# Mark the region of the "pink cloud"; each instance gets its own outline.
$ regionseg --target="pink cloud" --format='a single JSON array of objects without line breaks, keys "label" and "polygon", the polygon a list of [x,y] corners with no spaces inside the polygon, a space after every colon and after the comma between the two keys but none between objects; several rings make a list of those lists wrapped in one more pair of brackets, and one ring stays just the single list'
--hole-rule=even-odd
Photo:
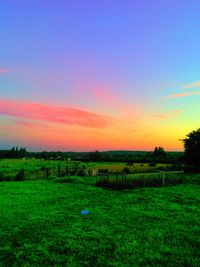
[{"label": "pink cloud", "polygon": [[96,101],[102,104],[110,104],[117,101],[119,102],[122,97],[117,92],[116,94],[116,89],[118,89],[120,85],[120,83],[93,83],[82,81],[80,83],[80,80],[77,84],[77,91],[78,95],[84,96],[88,96],[92,98],[94,102],[95,101]]},{"label": "pink cloud", "polygon": [[20,118],[18,119],[13,119],[12,122],[13,123],[18,126],[21,127],[31,128],[40,127],[44,128],[48,129],[46,128],[50,129],[50,126],[49,125],[44,123],[40,121],[41,122],[32,121],[28,121]]},{"label": "pink cloud", "polygon": [[2,99],[0,102],[0,114],[5,115],[15,116],[16,117],[28,119],[45,121],[70,125],[77,125],[86,127],[99,128],[103,128],[108,126],[113,123],[114,123],[115,119],[111,117],[100,114],[87,111],[76,108],[46,105],[44,104],[32,102],[28,102],[9,100]]},{"label": "pink cloud", "polygon": [[34,124],[31,122],[30,122],[23,120],[14,120],[14,123],[19,126],[26,127],[32,127]]},{"label": "pink cloud", "polygon": [[119,101],[119,99],[118,95],[110,91],[106,91],[104,87],[100,85],[94,88],[93,94],[95,98],[99,101],[103,102],[104,103],[109,103],[107,104],[114,103],[115,101]]},{"label": "pink cloud", "polygon": [[0,75],[3,74],[8,73],[10,71],[6,68],[2,67],[0,67]]},{"label": "pink cloud", "polygon": [[135,117],[137,112],[138,112],[138,106],[136,103],[130,102],[130,98],[129,100],[125,95],[121,93],[122,88],[126,88],[126,83],[125,83],[118,81],[107,83],[94,83],[82,81],[78,81],[76,85],[77,89],[76,90],[76,95],[78,99],[79,102],[81,98],[82,99],[86,99],[92,103],[92,105],[98,108],[108,110],[114,113],[124,117]]}]

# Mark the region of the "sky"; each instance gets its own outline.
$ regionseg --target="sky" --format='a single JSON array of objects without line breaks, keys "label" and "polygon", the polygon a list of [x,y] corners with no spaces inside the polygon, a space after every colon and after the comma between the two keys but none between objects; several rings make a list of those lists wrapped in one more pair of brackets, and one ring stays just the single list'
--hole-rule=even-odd
[{"label": "sky", "polygon": [[181,141],[190,131],[199,129],[200,109],[200,0],[194,0],[70,0],[66,1],[62,0],[0,0],[0,149],[6,149],[15,146],[24,146],[30,151],[70,151],[141,150],[152,151],[156,146],[160,146],[169,151],[183,151],[183,145]]}]

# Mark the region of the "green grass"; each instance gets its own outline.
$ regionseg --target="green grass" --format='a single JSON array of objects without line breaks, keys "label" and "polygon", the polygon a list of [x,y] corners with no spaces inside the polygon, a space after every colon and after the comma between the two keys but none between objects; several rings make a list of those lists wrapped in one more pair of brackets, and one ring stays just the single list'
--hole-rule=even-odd
[{"label": "green grass", "polygon": [[[76,162],[68,162],[56,160],[51,160],[31,159],[22,160],[20,159],[10,159],[6,160],[0,160],[0,175],[1,173],[5,176],[6,176],[12,180],[21,169],[25,169],[25,178],[28,180],[35,180],[44,178],[44,172],[41,168],[47,167],[51,169],[51,175],[53,176],[57,175],[57,168],[58,164],[60,165],[62,170],[65,170],[65,167],[68,166],[74,167],[75,163]],[[81,164],[83,163],[78,163]]]},{"label": "green grass", "polygon": [[[57,167],[59,163],[61,170],[65,170],[66,166],[73,167],[75,166],[76,162],[58,161],[60,160],[51,160],[29,159],[24,160],[16,159],[9,159],[7,160],[0,160],[0,172],[7,176],[11,177],[11,179],[22,169],[26,170],[25,171],[26,178],[30,180],[39,179],[44,178],[44,172],[40,169],[43,167],[51,167],[51,175],[57,175]],[[168,164],[158,164],[154,167],[150,167],[148,163],[135,163],[128,167],[126,163],[118,163],[114,162],[106,163],[102,162],[100,163],[96,162],[92,162],[86,163],[77,162],[81,166],[85,166],[86,168],[90,168],[107,169],[111,172],[121,172],[126,166],[131,172],[135,173],[146,172],[158,171],[168,168],[172,165]]]},{"label": "green grass", "polygon": [[[118,267],[125,266],[168,266],[172,267],[183,266],[200,266],[200,189],[198,184],[186,184],[161,188],[145,188],[126,191],[111,191],[95,187],[95,178],[75,178],[70,181],[66,179],[62,182],[53,180],[46,181],[42,180],[17,182],[0,182],[0,266],[93,266],[97,267],[112,266]],[[79,213],[84,209],[89,209],[90,213],[86,216]]]}]

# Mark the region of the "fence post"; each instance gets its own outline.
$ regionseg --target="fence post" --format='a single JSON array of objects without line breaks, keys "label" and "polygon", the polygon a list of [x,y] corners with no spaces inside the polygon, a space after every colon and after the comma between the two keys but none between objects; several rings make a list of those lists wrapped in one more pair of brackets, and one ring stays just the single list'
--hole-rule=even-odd
[{"label": "fence post", "polygon": [[69,171],[68,164],[65,169],[66,174],[68,177]]},{"label": "fence post", "polygon": [[109,184],[109,175],[107,173],[107,180]]},{"label": "fence post", "polygon": [[116,171],[116,179],[118,182],[118,173]]},{"label": "fence post", "polygon": [[57,168],[57,175],[59,178],[60,174],[61,168],[59,163],[58,165]]},{"label": "fence post", "polygon": [[165,184],[165,172],[163,172],[162,175],[162,186],[166,185]]},{"label": "fence post", "polygon": [[143,185],[145,188],[146,183],[145,185],[145,176],[146,175],[142,174]]},{"label": "fence post", "polygon": [[184,183],[183,176],[183,171],[181,171],[180,175],[181,183]]},{"label": "fence post", "polygon": [[44,171],[44,178],[47,179],[49,175],[49,168],[45,168]]}]

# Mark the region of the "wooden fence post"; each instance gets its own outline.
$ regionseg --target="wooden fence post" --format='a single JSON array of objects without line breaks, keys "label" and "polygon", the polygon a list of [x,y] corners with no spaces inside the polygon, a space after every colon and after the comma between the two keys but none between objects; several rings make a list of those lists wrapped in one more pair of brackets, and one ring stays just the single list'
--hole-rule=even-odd
[{"label": "wooden fence post", "polygon": [[118,182],[118,173],[116,173],[116,179]]},{"label": "wooden fence post", "polygon": [[45,168],[44,171],[44,177],[46,180],[49,176],[49,168]]},{"label": "wooden fence post", "polygon": [[109,184],[109,175],[107,173],[107,180]]},{"label": "wooden fence post", "polygon": [[142,174],[143,185],[145,188],[146,183],[145,182],[145,176],[146,175]]},{"label": "wooden fence post", "polygon": [[66,176],[67,174],[68,176],[69,172],[68,164],[65,169]]},{"label": "wooden fence post", "polygon": [[184,183],[183,176],[183,170],[180,174],[181,183]]},{"label": "wooden fence post", "polygon": [[163,172],[162,175],[162,186],[165,186],[165,172]]},{"label": "wooden fence post", "polygon": [[57,175],[59,178],[61,170],[60,164],[58,164],[57,169]]}]

